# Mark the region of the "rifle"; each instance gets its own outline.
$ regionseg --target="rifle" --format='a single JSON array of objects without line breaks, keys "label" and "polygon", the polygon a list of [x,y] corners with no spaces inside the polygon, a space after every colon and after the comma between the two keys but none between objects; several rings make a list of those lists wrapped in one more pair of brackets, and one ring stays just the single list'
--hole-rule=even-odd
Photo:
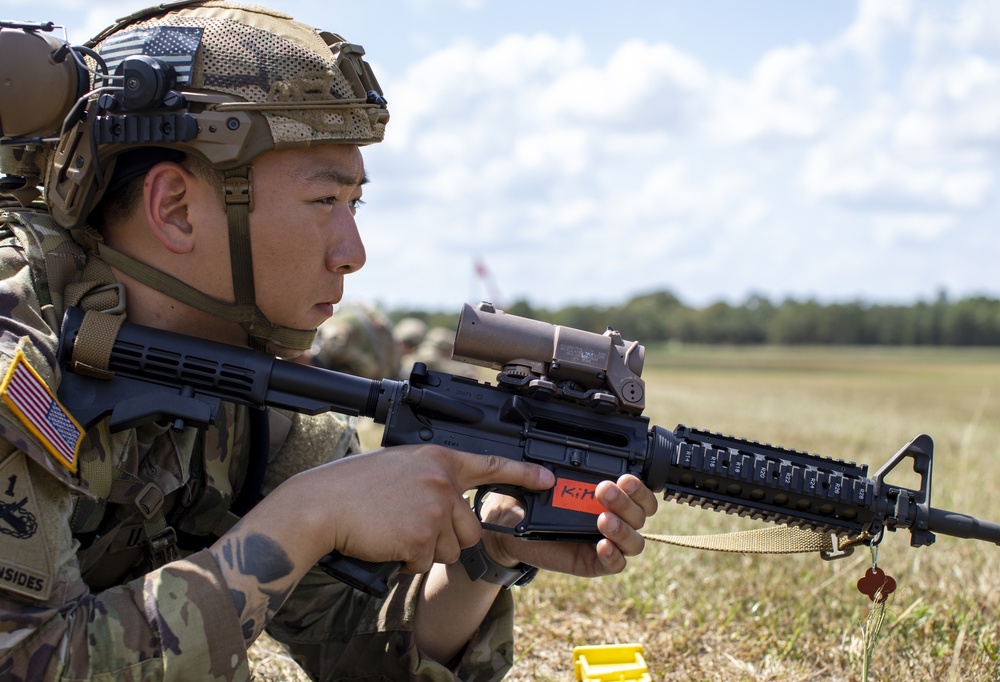
[{"label": "rifle", "polygon": [[[172,420],[175,429],[214,423],[221,401],[314,414],[329,411],[364,417],[384,425],[383,446],[431,443],[476,454],[492,454],[546,466],[556,475],[556,485],[548,491],[528,491],[503,485],[480,486],[473,502],[477,516],[488,493],[514,496],[525,511],[514,527],[482,525],[529,540],[598,541],[596,521],[602,509],[593,497],[597,484],[630,472],[667,499],[841,537],[860,537],[872,545],[881,541],[885,530],[909,529],[911,546],[932,545],[936,533],[1000,543],[1000,525],[931,507],[932,438],[921,434],[908,443],[870,478],[867,466],[678,425],[672,433],[641,415],[645,406],[644,347],[612,330],[598,334],[510,315],[486,302],[462,308],[452,356],[457,360],[498,370],[496,385],[429,369],[416,362],[407,381],[373,380],[277,359],[270,354],[127,323],[117,333],[106,372],[96,372],[72,357],[85,312],[71,307],[64,316],[57,362],[64,371],[57,397],[86,429],[108,415],[113,432],[156,420]],[[320,562],[325,571],[357,588],[383,596],[400,564],[361,562],[334,552]],[[907,459],[919,477],[919,490],[890,485],[885,477]]]}]

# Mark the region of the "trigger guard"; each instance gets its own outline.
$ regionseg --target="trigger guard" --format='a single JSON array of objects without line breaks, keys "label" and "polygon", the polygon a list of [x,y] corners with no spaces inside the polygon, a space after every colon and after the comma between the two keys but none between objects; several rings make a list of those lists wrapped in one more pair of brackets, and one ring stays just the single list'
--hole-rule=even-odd
[{"label": "trigger guard", "polygon": [[517,534],[518,530],[516,526],[506,526],[484,522],[481,513],[482,504],[488,494],[492,493],[496,493],[508,496],[518,500],[518,501],[527,511],[527,504],[522,490],[516,487],[504,485],[484,485],[478,487],[474,500],[473,506],[474,512],[481,525],[484,529],[513,535]]}]

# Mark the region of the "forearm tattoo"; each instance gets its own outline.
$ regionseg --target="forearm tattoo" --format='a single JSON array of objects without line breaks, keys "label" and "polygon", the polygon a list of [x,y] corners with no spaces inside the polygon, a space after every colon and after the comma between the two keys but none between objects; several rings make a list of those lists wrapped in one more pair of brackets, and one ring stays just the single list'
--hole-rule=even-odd
[{"label": "forearm tattoo", "polygon": [[293,565],[288,556],[279,544],[270,537],[257,533],[227,538],[220,550],[214,550],[213,554],[225,577],[242,624],[243,635],[248,646],[254,641],[284,602],[295,585],[292,579]]}]

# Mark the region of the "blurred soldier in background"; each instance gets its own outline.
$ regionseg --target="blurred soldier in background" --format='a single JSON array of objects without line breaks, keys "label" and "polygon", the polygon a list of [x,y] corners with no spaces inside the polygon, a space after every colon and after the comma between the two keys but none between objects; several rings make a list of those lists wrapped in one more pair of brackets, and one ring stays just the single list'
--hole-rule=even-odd
[{"label": "blurred soldier in background", "polygon": [[430,369],[456,375],[477,378],[477,372],[475,367],[466,363],[456,361],[452,359],[453,355],[455,332],[444,327],[437,326],[429,329],[424,336],[422,341],[409,353],[401,358],[400,365],[401,374],[407,377],[414,363],[422,362]]},{"label": "blurred soldier in background", "polygon": [[[372,379],[397,378],[400,374],[400,359],[399,348],[393,334],[393,323],[382,311],[373,305],[364,303],[350,303],[337,306],[332,317],[320,325],[311,349],[295,360],[303,364],[310,364],[336,371]],[[369,419],[356,419],[352,417],[351,422],[356,428],[363,450],[371,450],[380,446],[384,427]]]},{"label": "blurred soldier in background", "polygon": [[390,318],[374,305],[361,303],[349,303],[337,307],[333,316],[321,324],[309,355],[312,364],[329,369],[372,379],[397,378],[400,370],[400,358]]},{"label": "blurred soldier in background", "polygon": [[393,327],[393,336],[396,342],[398,354],[400,358],[399,378],[404,379],[408,378],[414,360],[411,356],[421,344],[428,330],[428,325],[421,319],[414,317],[406,317],[399,320]]}]

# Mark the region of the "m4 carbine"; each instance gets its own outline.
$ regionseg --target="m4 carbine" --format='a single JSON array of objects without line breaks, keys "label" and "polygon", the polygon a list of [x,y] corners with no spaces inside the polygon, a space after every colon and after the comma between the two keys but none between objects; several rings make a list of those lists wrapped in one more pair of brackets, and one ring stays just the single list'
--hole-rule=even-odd
[{"label": "m4 carbine", "polygon": [[[556,474],[556,486],[543,492],[498,485],[481,486],[474,499],[477,515],[487,493],[507,494],[519,500],[525,515],[512,527],[485,526],[529,540],[595,541],[601,537],[595,522],[602,509],[593,497],[597,484],[631,472],[666,499],[844,537],[879,543],[885,530],[909,529],[913,547],[933,544],[936,533],[1000,543],[1000,525],[930,507],[933,440],[925,434],[914,438],[870,478],[867,466],[680,426],[671,432],[644,418],[643,347],[612,330],[598,334],[514,316],[485,303],[463,307],[454,344],[454,359],[499,370],[496,385],[415,366],[408,381],[367,379],[286,361],[259,352],[127,323],[123,324],[113,345],[107,371],[95,372],[73,358],[84,311],[70,308],[65,315],[58,358],[63,375],[57,396],[85,429],[108,414],[112,431],[156,420],[173,421],[175,428],[208,425],[215,420],[221,401],[314,414],[329,411],[371,418],[384,426],[383,445],[435,444],[475,454],[490,454],[544,465]],[[382,595],[399,564],[369,564],[333,553],[320,563],[326,570],[357,588]],[[921,480],[918,490],[888,484],[885,476],[907,459]]]}]

